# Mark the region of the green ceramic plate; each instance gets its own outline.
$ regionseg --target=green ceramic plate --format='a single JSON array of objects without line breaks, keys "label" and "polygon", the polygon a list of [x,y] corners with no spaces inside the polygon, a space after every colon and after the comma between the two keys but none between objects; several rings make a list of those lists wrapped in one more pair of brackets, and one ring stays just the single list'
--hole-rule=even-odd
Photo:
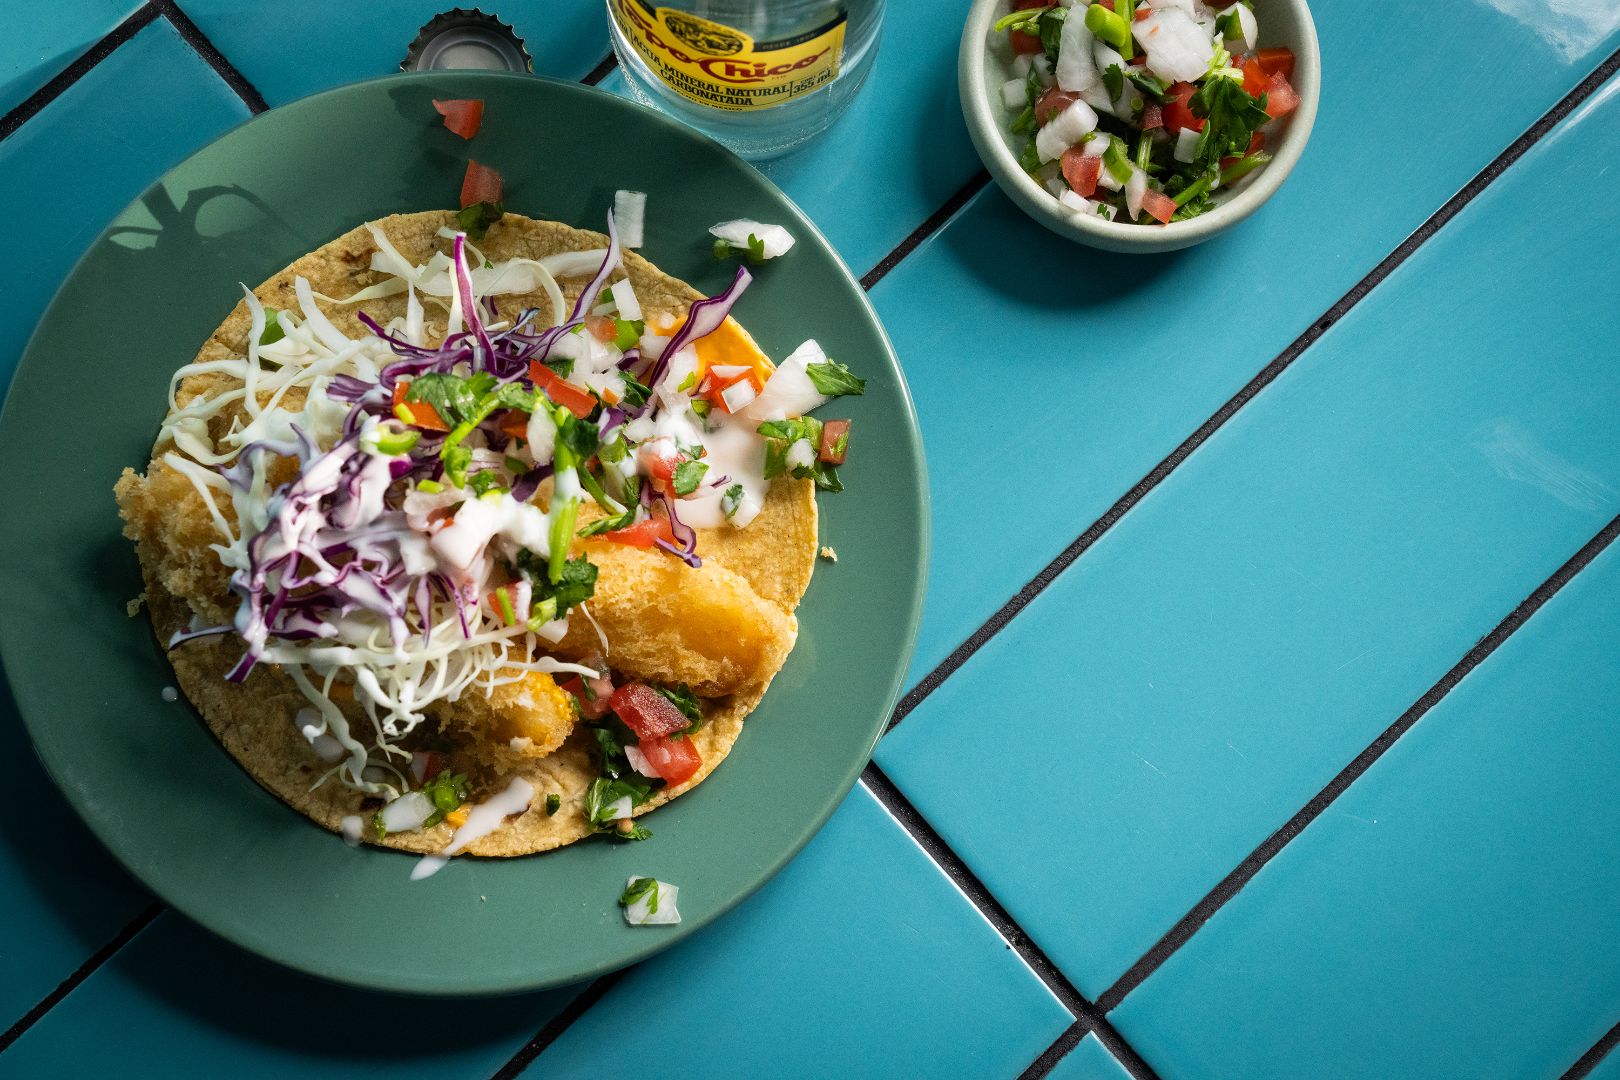
[{"label": "green ceramic plate", "polygon": [[[231,941],[290,966],[347,983],[424,994],[508,993],[584,979],[651,955],[708,924],[775,874],[827,819],[862,770],[902,684],[921,608],[927,552],[926,485],[919,433],[898,362],[862,291],[819,232],[780,191],[739,158],[657,114],[599,91],[538,78],[485,73],[436,73],[388,78],[334,90],[257,117],[173,169],[118,217],[69,277],[30,342],[0,420],[0,470],[14,490],[0,520],[0,655],[43,763],[94,832],[135,875],[178,909]],[[505,173],[508,206],[518,212],[598,229],[618,187],[650,193],[646,254],[664,269],[714,293],[732,272],[712,259],[706,227],[739,216],[786,224],[800,241],[790,256],[762,268],[738,313],[768,352],[779,357],[810,336],[869,380],[866,396],[839,402],[854,419],[855,443],[842,494],[823,498],[822,542],[838,549],[838,563],[822,562],[802,608],[799,643],[725,764],[706,784],[645,820],[656,836],[643,844],[587,842],[547,855],[507,860],[458,860],[431,880],[410,883],[411,855],[349,848],[261,790],[219,747],[187,705],[162,700],[173,676],[145,618],[127,618],[124,604],[141,590],[134,553],[122,537],[110,490],[122,467],[146,462],[169,380],[251,284],[368,218],[453,204],[469,152]],[[684,922],[676,928],[627,928],[615,901],[632,873],[679,883]],[[484,128],[470,145],[442,128],[432,97],[485,99]]]}]

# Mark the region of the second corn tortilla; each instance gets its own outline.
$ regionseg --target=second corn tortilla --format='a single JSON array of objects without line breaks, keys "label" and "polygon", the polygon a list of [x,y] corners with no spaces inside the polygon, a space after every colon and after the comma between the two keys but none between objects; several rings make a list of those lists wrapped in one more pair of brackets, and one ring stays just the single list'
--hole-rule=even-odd
[{"label": "second corn tortilla", "polygon": [[[340,831],[343,816],[359,812],[363,796],[334,781],[310,790],[326,768],[296,728],[292,717],[308,704],[288,675],[262,664],[240,685],[223,678],[241,656],[242,641],[231,635],[189,642],[169,653],[181,688],[231,755],[265,788],[328,830]],[[202,501],[182,478],[160,460],[168,444],[157,446],[145,478],[127,469],[116,488],[128,535],[136,540],[154,628],[163,642],[197,615],[218,621],[235,614],[224,569],[206,548],[213,535]],[[817,512],[813,482],[783,478],[774,481],[762,512],[748,527],[699,531],[699,554],[745,579],[757,594],[791,614],[812,578],[817,552]],[[537,792],[529,810],[467,848],[472,855],[511,856],[549,850],[591,834],[582,809],[586,790],[598,774],[594,737],[581,724],[557,751],[499,779],[522,775]],[[368,269],[376,243],[363,225],[294,262],[254,291],[265,308],[298,310],[293,280],[304,276],[316,294],[345,297],[385,277]],[[696,777],[661,791],[634,812],[640,815],[691,789],[711,774],[735,744],[743,723],[770,685],[770,676],[727,698],[703,701],[704,727],[691,737],[704,762]],[[508,213],[477,247],[492,261],[605,248],[606,235]],[[625,252],[625,270],[648,318],[683,314],[702,294],[632,252]],[[395,215],[375,222],[402,256],[418,266],[449,245],[437,231],[457,224],[449,211]],[[197,353],[197,362],[245,355],[251,315],[240,302]],[[346,306],[319,303],[336,327],[352,338],[369,333],[355,315],[360,309],[383,324],[405,312],[401,295]],[[443,822],[430,830],[389,834],[380,844],[410,852],[439,852],[454,832]],[[549,322],[551,304],[543,292],[496,298],[504,317],[530,306],[540,308],[542,324]],[[180,401],[238,384],[233,378],[191,375],[181,384]],[[443,313],[429,307],[429,339],[443,335]],[[545,795],[559,793],[562,807],[553,817],[544,812]],[[558,280],[570,304],[585,281]]]}]

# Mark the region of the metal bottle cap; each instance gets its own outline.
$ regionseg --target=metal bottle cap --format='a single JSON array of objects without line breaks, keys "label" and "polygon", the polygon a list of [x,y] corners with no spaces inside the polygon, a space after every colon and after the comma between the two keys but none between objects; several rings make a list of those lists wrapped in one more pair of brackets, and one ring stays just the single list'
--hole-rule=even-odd
[{"label": "metal bottle cap", "polygon": [[456,8],[436,16],[422,27],[400,66],[402,71],[462,69],[502,70],[533,73],[532,58],[511,26],[480,10]]}]

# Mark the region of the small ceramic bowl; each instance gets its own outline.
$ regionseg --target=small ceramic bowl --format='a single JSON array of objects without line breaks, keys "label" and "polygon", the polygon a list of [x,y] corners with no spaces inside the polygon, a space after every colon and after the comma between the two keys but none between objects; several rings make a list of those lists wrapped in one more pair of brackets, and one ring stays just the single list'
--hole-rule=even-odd
[{"label": "small ceramic bowl", "polygon": [[1296,111],[1266,128],[1267,147],[1274,159],[1217,196],[1217,207],[1194,218],[1162,225],[1144,225],[1079,214],[1063,206],[1019,165],[1017,158],[1024,139],[1008,130],[1014,117],[1001,101],[1001,86],[1013,77],[1013,55],[1007,34],[993,31],[993,23],[1012,10],[1011,0],[975,0],[968,14],[959,52],[958,79],[963,114],[977,151],[1000,188],[1030,216],[1058,234],[1089,246],[1117,252],[1151,252],[1173,250],[1197,244],[1235,225],[1255,211],[1281,186],[1302,153],[1316,117],[1320,88],[1320,56],[1314,24],[1305,0],[1253,0],[1263,47],[1291,47],[1297,59],[1292,83],[1301,100]]}]

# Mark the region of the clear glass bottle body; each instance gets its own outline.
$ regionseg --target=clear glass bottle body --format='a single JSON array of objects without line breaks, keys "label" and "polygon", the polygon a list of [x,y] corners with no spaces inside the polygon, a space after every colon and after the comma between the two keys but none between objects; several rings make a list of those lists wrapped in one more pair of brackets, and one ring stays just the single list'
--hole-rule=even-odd
[{"label": "clear glass bottle body", "polygon": [[758,160],[779,156],[828,128],[851,102],[869,74],[877,54],[884,0],[670,0],[665,8],[657,0],[606,0],[611,38],[632,96],[704,132],[748,159]]}]

